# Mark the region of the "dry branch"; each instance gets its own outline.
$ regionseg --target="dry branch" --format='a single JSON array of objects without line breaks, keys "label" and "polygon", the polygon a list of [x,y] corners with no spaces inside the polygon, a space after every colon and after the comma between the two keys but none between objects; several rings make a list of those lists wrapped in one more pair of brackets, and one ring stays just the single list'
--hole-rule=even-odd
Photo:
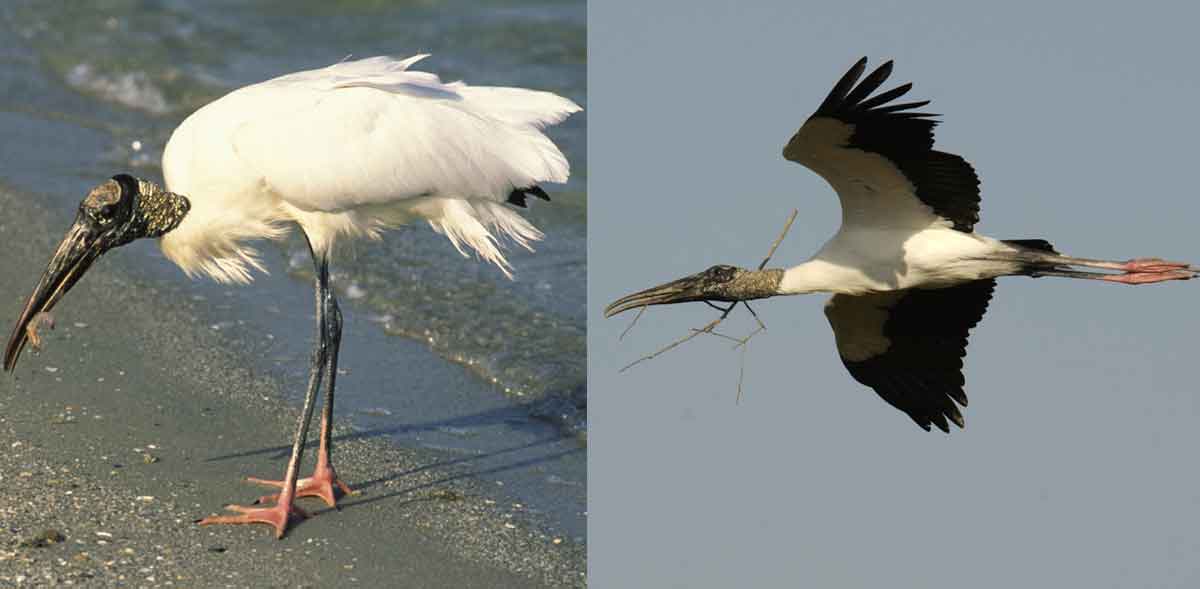
[{"label": "dry branch", "polygon": [[788,218],[782,231],[772,245],[767,255],[759,265],[757,269],[762,270],[769,261],[788,232],[798,213],[798,209],[794,209]]},{"label": "dry branch", "polygon": [[[709,301],[704,302],[721,311],[721,315],[701,328],[692,328],[689,334],[678,339],[650,354],[643,356],[621,368],[619,372],[624,372],[641,363],[655,358],[702,334],[708,334],[731,340],[736,342],[734,349],[742,348],[742,367],[739,374],[738,387],[738,400],[740,401],[742,389],[742,377],[744,373],[745,350],[750,339],[760,332],[766,330],[766,326],[750,306],[744,301],[733,302],[728,307],[722,307]],[[746,307],[758,324],[758,328],[743,338],[738,338],[713,331],[740,304]],[[786,221],[782,231],[772,244],[766,256],[758,266],[759,271],[763,269],[773,256],[776,250],[786,236],[799,211],[794,209]],[[622,333],[619,339],[623,338],[637,322],[646,309],[646,306],[642,306],[632,322]]]},{"label": "dry branch", "polygon": [[640,318],[644,313],[647,307],[646,306],[642,306],[632,321],[621,334],[618,339],[619,341],[623,339],[627,334],[637,323]]}]

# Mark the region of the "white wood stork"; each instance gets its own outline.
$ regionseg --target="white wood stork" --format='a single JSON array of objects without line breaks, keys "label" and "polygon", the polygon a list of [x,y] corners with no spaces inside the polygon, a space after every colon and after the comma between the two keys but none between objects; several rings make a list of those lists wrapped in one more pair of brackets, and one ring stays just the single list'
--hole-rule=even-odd
[{"label": "white wood stork", "polygon": [[[840,357],[851,375],[928,431],[934,425],[949,433],[948,420],[964,428],[964,420],[956,404],[967,406],[962,368],[968,333],[983,317],[998,276],[1056,276],[1132,284],[1191,279],[1200,271],[1196,266],[1148,258],[1125,261],[1106,261],[1062,256],[1042,239],[998,240],[972,232],[979,214],[979,181],[972,167],[961,157],[932,149],[936,115],[914,111],[930,102],[891,103],[913,87],[908,83],[871,97],[892,72],[891,60],[858,82],[868,62],[864,56],[842,78],[783,149],[783,156],[818,173],[835,189],[841,201],[842,223],[838,232],[808,261],[787,269],[748,270],[724,265],[618,299],[604,310],[607,317],[638,307],[694,301],[744,301],[775,296],[823,292],[834,293],[825,307]],[[1079,266],[1116,272],[1082,271]]]},{"label": "white wood stork", "polygon": [[[543,235],[508,205],[525,206],[528,195],[549,199],[538,183],[567,181],[569,162],[542,130],[581,109],[571,101],[551,93],[515,88],[469,86],[461,82],[443,83],[436,75],[408,69],[425,54],[402,60],[374,57],[291,74],[238,89],[194,112],[173,133],[162,156],[165,190],[153,182],[121,174],[99,185],[82,201],[75,219],[19,317],[5,350],[4,369],[12,371],[31,331],[103,252],[141,237],[160,237],[163,253],[191,276],[203,274],[222,282],[250,282],[252,269],[263,269],[248,240],[282,237],[293,222],[303,230],[316,268],[317,339],[308,386],[287,469],[282,481],[251,480],[282,488],[272,507],[229,507],[241,514],[206,518],[199,523],[267,523],[282,537],[290,519],[306,517],[293,501],[299,496],[317,496],[334,507],[336,485],[344,494],[350,490],[337,476],[330,454],[335,380],[342,321],[338,305],[329,283],[329,258],[336,239],[343,237],[378,237],[382,229],[422,219],[464,253],[464,244],[509,275],[511,269],[497,245],[497,237],[506,237],[525,247]],[[312,476],[296,481],[317,392],[324,382],[325,397],[317,462]]]}]

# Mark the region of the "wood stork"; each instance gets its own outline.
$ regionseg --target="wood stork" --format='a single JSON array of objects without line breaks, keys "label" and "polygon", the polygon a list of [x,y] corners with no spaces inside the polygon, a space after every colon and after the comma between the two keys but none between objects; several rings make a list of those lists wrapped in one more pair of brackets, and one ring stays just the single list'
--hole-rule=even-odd
[{"label": "wood stork", "polygon": [[[528,195],[550,200],[538,183],[567,181],[568,160],[542,130],[581,109],[574,102],[551,93],[517,88],[470,86],[462,82],[444,83],[434,74],[409,69],[426,54],[403,59],[374,57],[286,75],[239,89],[197,110],[179,125],[165,147],[162,162],[165,187],[121,173],[91,190],[19,317],[5,350],[4,369],[12,371],[38,317],[44,317],[102,253],[138,238],[159,237],[164,254],[190,276],[207,275],[220,282],[249,283],[252,270],[264,270],[249,240],[281,238],[293,222],[303,231],[315,265],[316,341],[307,391],[283,481],[250,480],[281,488],[272,507],[228,506],[241,514],[206,518],[199,523],[267,523],[282,537],[290,519],[306,517],[293,503],[298,496],[316,496],[335,507],[335,485],[345,494],[350,489],[338,478],[331,459],[331,428],[342,318],[329,281],[329,259],[335,242],[342,237],[378,237],[383,229],[423,219],[464,255],[464,245],[511,277],[510,268],[496,240],[503,236],[526,248],[543,234],[509,206],[525,207]],[[325,395],[317,460],[313,476],[296,481],[317,393],[323,382]]]},{"label": "wood stork", "polygon": [[[749,270],[725,265],[623,297],[605,308],[606,317],[639,307],[695,301],[745,301],[775,296],[823,292],[835,293],[824,307],[842,360],[851,375],[928,431],[933,425],[949,433],[948,420],[964,428],[964,418],[955,404],[967,406],[962,368],[968,333],[983,317],[998,276],[1054,276],[1134,284],[1190,279],[1200,273],[1198,266],[1149,258],[1118,262],[1063,256],[1042,239],[998,240],[972,232],[979,213],[979,181],[971,165],[957,155],[933,150],[934,114],[915,111],[930,101],[892,103],[911,89],[911,83],[871,96],[888,79],[893,67],[889,60],[860,81],[868,60],[864,56],[841,79],[783,149],[783,156],[816,172],[832,186],[840,198],[843,219],[839,231],[808,261],[787,269]],[[1092,268],[1114,272],[1085,271],[1078,268]]]}]

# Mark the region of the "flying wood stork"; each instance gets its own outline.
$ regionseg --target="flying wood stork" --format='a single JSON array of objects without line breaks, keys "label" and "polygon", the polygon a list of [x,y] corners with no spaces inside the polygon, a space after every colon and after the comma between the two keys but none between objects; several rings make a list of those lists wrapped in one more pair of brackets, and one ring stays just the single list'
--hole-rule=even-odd
[{"label": "flying wood stork", "polygon": [[933,425],[949,433],[948,421],[965,427],[958,405],[967,406],[962,368],[968,333],[983,317],[998,276],[1054,276],[1133,284],[1191,279],[1200,273],[1198,266],[1149,258],[1118,262],[1063,256],[1042,239],[998,240],[972,232],[979,213],[979,181],[972,167],[962,157],[933,149],[934,114],[916,111],[930,101],[892,103],[911,89],[911,83],[871,96],[890,77],[892,61],[886,62],[860,81],[868,60],[862,58],[841,79],[783,149],[783,156],[818,173],[835,189],[841,201],[842,223],[838,232],[808,261],[787,269],[750,270],[724,265],[618,299],[604,310],[607,317],[638,307],[696,301],[738,302],[776,296],[824,292],[834,293],[825,307],[841,359],[851,375],[928,431]]},{"label": "flying wood stork", "polygon": [[[281,488],[272,507],[229,507],[241,514],[206,518],[199,523],[267,523],[282,537],[290,519],[306,517],[293,503],[298,496],[316,496],[335,506],[334,485],[346,494],[350,489],[338,478],[330,454],[335,381],[342,322],[338,304],[329,283],[329,260],[335,241],[343,237],[378,237],[382,229],[424,219],[464,254],[465,245],[512,277],[496,238],[505,237],[526,248],[543,235],[510,206],[525,207],[528,195],[550,200],[538,183],[567,181],[570,166],[562,153],[541,130],[580,110],[574,102],[548,92],[442,82],[436,75],[409,69],[426,54],[402,60],[375,57],[294,73],[238,89],[194,112],[173,132],[162,158],[165,187],[121,173],[91,190],[19,317],[5,350],[4,369],[11,371],[36,325],[103,252],[142,237],[159,237],[164,254],[190,276],[207,275],[221,282],[249,283],[252,270],[264,270],[249,240],[282,238],[293,222],[303,231],[314,262],[317,327],[310,377],[286,472],[282,481],[251,480]],[[323,382],[325,395],[317,460],[313,476],[296,481],[317,392]]]}]

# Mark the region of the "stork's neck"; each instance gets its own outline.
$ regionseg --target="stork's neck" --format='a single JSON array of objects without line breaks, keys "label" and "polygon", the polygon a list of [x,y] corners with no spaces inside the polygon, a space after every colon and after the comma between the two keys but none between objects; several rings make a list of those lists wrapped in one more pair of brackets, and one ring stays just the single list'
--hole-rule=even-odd
[{"label": "stork's neck", "polygon": [[137,221],[144,224],[144,233],[139,237],[158,237],[174,229],[183,220],[192,206],[186,197],[165,190],[153,182],[138,178],[138,198],[135,213],[138,217]]},{"label": "stork's neck", "polygon": [[781,294],[779,287],[785,271],[781,269],[749,270],[738,268],[738,272],[732,280],[712,287],[711,291],[719,296],[714,300],[733,301],[744,301],[771,297]]},{"label": "stork's neck", "polygon": [[787,295],[806,294],[818,292],[847,292],[847,288],[854,282],[847,277],[839,276],[841,268],[819,259],[814,259],[790,268],[782,272],[782,278],[779,285],[779,294]]}]

